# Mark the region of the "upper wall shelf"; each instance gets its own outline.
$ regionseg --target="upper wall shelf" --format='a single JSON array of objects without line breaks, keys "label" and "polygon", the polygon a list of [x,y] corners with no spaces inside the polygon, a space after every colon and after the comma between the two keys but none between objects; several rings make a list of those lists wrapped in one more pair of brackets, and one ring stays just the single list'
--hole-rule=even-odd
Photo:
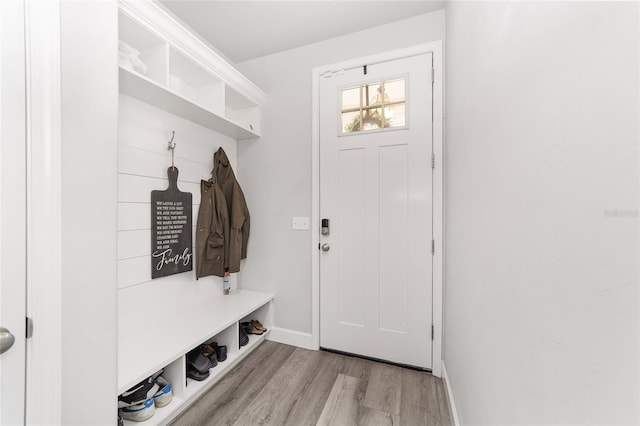
[{"label": "upper wall shelf", "polygon": [[139,58],[147,69],[120,63],[120,91],[148,103],[237,139],[246,139],[260,136],[261,106],[266,102],[266,94],[256,86],[156,3],[152,1],[132,1],[120,0],[119,5],[119,39],[140,52]]}]

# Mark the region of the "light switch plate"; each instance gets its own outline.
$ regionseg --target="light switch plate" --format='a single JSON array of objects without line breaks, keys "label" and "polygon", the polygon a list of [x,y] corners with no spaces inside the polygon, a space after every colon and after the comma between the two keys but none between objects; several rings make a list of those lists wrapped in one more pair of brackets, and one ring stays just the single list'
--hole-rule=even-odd
[{"label": "light switch plate", "polygon": [[297,230],[309,230],[309,217],[293,217],[292,224],[292,229]]}]

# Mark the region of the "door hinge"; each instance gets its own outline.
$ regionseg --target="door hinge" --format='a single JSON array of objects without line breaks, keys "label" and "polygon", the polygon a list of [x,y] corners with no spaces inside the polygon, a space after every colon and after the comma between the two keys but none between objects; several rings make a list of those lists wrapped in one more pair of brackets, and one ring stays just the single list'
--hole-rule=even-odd
[{"label": "door hinge", "polygon": [[431,70],[431,79],[433,83],[435,80],[435,72],[433,67]]},{"label": "door hinge", "polygon": [[432,255],[436,254],[435,253],[435,242],[432,238]]},{"label": "door hinge", "polygon": [[432,325],[431,328],[431,340],[434,340],[435,331],[434,330],[434,325]]},{"label": "door hinge", "polygon": [[33,321],[31,318],[27,317],[26,318],[26,338],[31,338],[33,335]]},{"label": "door hinge", "polygon": [[432,153],[431,163],[432,167],[432,169],[435,169],[435,155],[436,154]]}]

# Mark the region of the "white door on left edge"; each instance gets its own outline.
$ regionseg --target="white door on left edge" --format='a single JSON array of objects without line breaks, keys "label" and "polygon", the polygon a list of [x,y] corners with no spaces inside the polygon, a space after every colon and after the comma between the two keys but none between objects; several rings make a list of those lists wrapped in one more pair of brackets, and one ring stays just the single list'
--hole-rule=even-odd
[{"label": "white door on left edge", "polygon": [[0,192],[0,344],[2,348],[0,356],[0,426],[24,425],[25,395],[25,380],[26,244],[26,145],[24,11],[24,1],[0,1]]},{"label": "white door on left edge", "polygon": [[320,343],[322,347],[424,368],[431,368],[432,286],[432,77],[432,53],[418,55],[374,64],[320,76],[320,218],[328,220],[328,234],[320,236]]}]

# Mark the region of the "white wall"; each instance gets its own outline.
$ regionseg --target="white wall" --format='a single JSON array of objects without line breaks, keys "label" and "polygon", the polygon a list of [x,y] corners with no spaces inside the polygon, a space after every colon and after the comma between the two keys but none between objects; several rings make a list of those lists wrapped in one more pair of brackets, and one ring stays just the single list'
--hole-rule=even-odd
[{"label": "white wall", "polygon": [[446,276],[445,360],[461,424],[639,424],[640,378],[638,195],[639,86],[638,3],[511,2],[450,2],[447,7]]},{"label": "white wall", "polygon": [[[94,3],[84,2],[60,2],[61,51],[62,149],[62,319],[62,348],[61,383],[57,383],[62,399],[61,415],[62,425],[112,425],[116,420],[116,292],[114,285],[116,278],[116,212],[117,116],[117,5],[114,1]],[[40,356],[48,361],[45,348],[40,348]],[[34,339],[38,329],[37,321],[34,326]],[[59,395],[46,395],[54,401]]]},{"label": "white wall", "polygon": [[254,141],[243,141],[238,144],[238,165],[252,220],[247,264],[242,273],[242,287],[275,293],[274,326],[305,333],[311,333],[311,286],[310,231],[295,231],[291,229],[292,216],[311,216],[311,72],[314,67],[401,48],[426,42],[444,39],[444,10],[405,20],[238,64],[237,68],[269,94],[268,102],[263,109],[262,137]]}]

